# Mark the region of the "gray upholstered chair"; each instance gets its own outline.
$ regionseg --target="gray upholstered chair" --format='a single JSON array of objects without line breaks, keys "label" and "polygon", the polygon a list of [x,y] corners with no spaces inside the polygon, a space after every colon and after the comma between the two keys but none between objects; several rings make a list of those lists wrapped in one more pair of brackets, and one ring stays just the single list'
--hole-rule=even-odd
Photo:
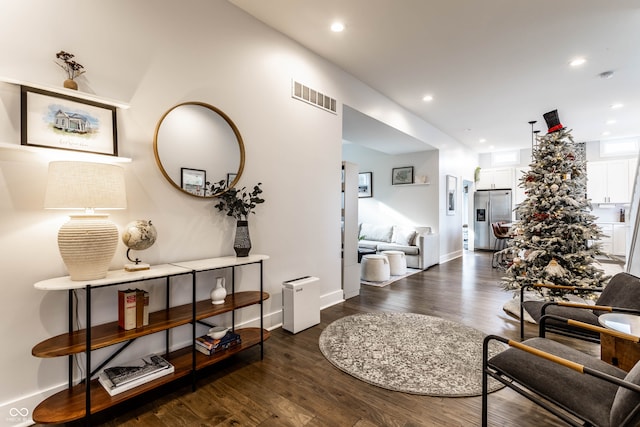
[{"label": "gray upholstered chair", "polygon": [[[493,378],[555,415],[570,425],[579,426],[623,427],[640,425],[640,363],[636,364],[628,373],[599,359],[552,340],[539,337],[528,339],[522,343],[491,335],[484,339],[483,365],[482,425],[486,427],[488,419],[488,379]],[[510,348],[488,359],[488,345],[494,339],[508,344]],[[638,337],[619,333],[614,334],[620,338],[627,338],[638,343]],[[603,333],[610,333],[611,331],[595,326],[590,326]],[[573,322],[577,328],[581,326],[579,322]]]},{"label": "gray upholstered chair", "polygon": [[[573,319],[593,325],[599,325],[598,316],[605,312],[619,312],[640,314],[640,278],[627,273],[618,273],[612,277],[606,286],[599,289],[564,286],[545,285],[541,284],[532,286],[563,289],[572,293],[591,292],[597,291],[601,292],[594,305],[577,304],[568,302],[524,301],[524,293],[527,287],[522,287],[520,298],[520,331],[521,339],[524,339],[524,311],[525,309],[538,324],[544,314],[551,314],[567,319]],[[599,333],[578,328],[549,319],[546,326],[547,331],[599,343]]]}]

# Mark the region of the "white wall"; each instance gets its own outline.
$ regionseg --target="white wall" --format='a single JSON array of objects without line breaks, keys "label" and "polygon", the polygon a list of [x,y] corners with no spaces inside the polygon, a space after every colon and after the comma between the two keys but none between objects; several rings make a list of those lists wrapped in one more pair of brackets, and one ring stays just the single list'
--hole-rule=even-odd
[{"label": "white wall", "polygon": [[[159,233],[157,244],[138,256],[153,264],[232,254],[233,224],[212,209],[213,203],[182,194],[169,185],[157,168],[152,149],[153,133],[158,120],[166,110],[183,101],[203,101],[222,109],[235,122],[245,142],[246,160],[241,186],[262,182],[266,201],[250,220],[253,252],[271,255],[265,266],[265,288],[272,296],[265,304],[267,327],[280,323],[281,281],[305,275],[320,276],[323,306],[340,301],[340,218],[341,106],[344,102],[435,146],[456,142],[362,83],[222,0],[142,1],[112,0],[108,2],[66,1],[64,7],[46,0],[0,1],[0,76],[58,86],[65,76],[52,60],[59,50],[71,51],[88,72],[79,79],[80,90],[128,102],[132,108],[118,111],[119,154],[134,160],[125,166],[129,209],[111,214],[112,220],[121,228],[133,219],[152,219]],[[0,264],[3,279],[2,336],[5,341],[0,368],[0,425],[17,425],[7,414],[11,407],[32,409],[44,396],[66,383],[66,358],[40,359],[30,356],[31,348],[41,340],[66,331],[67,293],[35,291],[34,282],[67,274],[55,243],[58,228],[66,219],[64,214],[42,210],[49,150],[34,153],[0,148],[0,245],[3,249]],[[20,144],[20,102],[18,86],[0,83],[0,143]],[[298,80],[339,100],[339,110],[336,116],[290,98],[291,79]],[[98,320],[111,320],[115,314],[115,294],[106,289],[94,298],[94,314]],[[146,338],[135,343],[123,358],[161,349],[162,339]],[[125,260],[125,248],[120,244],[111,268],[121,268]],[[161,287],[152,285],[152,305],[161,305]],[[256,309],[241,313],[240,322],[255,321]],[[242,275],[241,288],[252,286],[255,273]],[[188,331],[177,331],[173,342],[188,340]]]},{"label": "white wall", "polygon": [[[462,192],[464,180],[473,181],[474,170],[478,163],[478,158],[477,154],[455,145],[449,144],[439,150],[439,197],[440,201],[439,206],[440,259],[441,263],[452,259],[461,256],[463,251],[463,219],[467,216],[463,210],[463,197]],[[446,178],[447,174],[457,178],[456,204],[457,208],[454,215],[448,215],[445,201],[446,195]]]},{"label": "white wall", "polygon": [[[356,144],[347,143],[343,145],[343,159],[358,164],[360,172],[373,172],[373,198],[359,198],[359,221],[375,224],[392,224],[414,226],[430,226],[436,233],[438,229],[438,150],[398,155],[390,155],[363,147]],[[408,186],[392,186],[391,181],[392,167],[414,166],[414,175],[426,175],[430,181],[430,185]]]}]

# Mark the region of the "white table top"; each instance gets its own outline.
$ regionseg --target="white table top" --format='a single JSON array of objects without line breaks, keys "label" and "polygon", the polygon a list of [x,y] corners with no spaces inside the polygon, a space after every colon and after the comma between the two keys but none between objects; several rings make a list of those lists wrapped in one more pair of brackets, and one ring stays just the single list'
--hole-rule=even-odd
[{"label": "white table top", "polygon": [[87,286],[93,287],[121,283],[127,283],[175,275],[191,273],[193,271],[202,271],[220,268],[236,266],[254,263],[269,258],[269,256],[256,254],[245,257],[230,256],[172,263],[168,264],[156,265],[151,266],[150,269],[129,272],[123,269],[109,271],[106,277],[101,279],[78,281],[72,281],[69,276],[54,278],[41,281],[34,284],[35,288],[41,290],[60,290],[81,289]]},{"label": "white table top", "polygon": [[599,322],[603,327],[617,331],[633,335],[640,336],[640,316],[632,314],[618,313],[606,313],[599,316]]}]

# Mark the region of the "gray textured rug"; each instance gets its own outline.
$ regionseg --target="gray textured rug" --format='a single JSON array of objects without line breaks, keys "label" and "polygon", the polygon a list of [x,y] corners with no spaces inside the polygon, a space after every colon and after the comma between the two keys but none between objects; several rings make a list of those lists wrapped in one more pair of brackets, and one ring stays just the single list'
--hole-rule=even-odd
[{"label": "gray textured rug", "polygon": [[[322,354],[337,368],[365,382],[387,389],[413,394],[452,397],[476,396],[482,394],[482,342],[485,334],[475,329],[442,318],[410,313],[368,313],[344,317],[328,325],[321,334],[319,344]],[[497,354],[506,348],[502,343],[492,342],[489,355]],[[494,392],[504,386],[490,377],[489,390]]]}]

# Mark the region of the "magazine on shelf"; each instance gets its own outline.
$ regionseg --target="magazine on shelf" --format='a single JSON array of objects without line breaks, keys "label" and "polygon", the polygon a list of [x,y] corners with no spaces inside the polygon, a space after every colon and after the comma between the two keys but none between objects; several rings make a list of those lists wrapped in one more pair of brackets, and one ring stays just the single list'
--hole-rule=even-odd
[{"label": "magazine on shelf", "polygon": [[197,350],[206,355],[211,355],[237,345],[241,344],[241,336],[232,332],[228,332],[225,336],[219,339],[215,339],[207,335],[204,335],[196,338],[195,345]]},{"label": "magazine on shelf", "polygon": [[160,377],[173,373],[175,369],[174,366],[159,355],[152,354],[121,365],[107,368],[99,374],[98,379],[101,384],[110,395],[113,396],[140,385]]}]

